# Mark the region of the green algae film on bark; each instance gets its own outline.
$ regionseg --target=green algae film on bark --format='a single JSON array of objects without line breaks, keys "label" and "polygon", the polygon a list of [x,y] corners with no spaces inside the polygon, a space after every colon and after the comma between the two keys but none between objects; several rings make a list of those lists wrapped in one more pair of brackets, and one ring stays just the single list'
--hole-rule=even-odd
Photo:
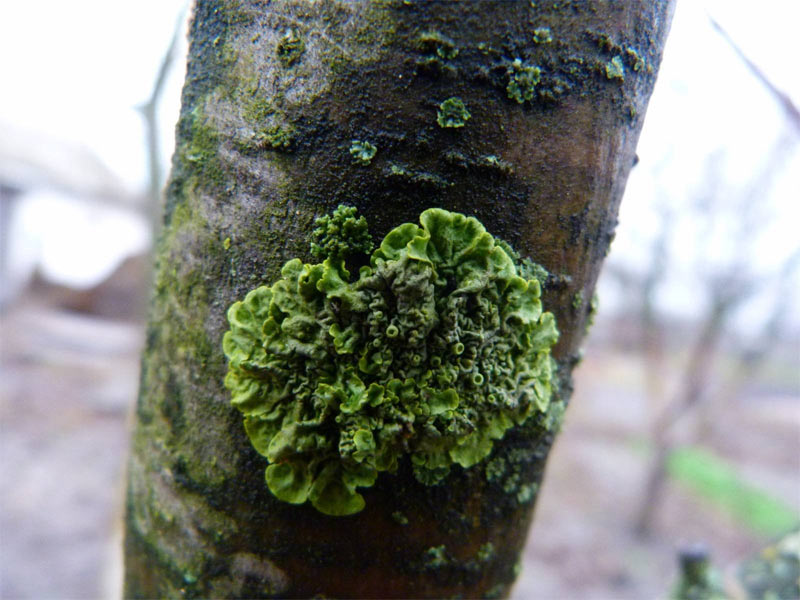
[{"label": "green algae film on bark", "polygon": [[[227,307],[249,290],[278,279],[280,267],[293,256],[308,260],[307,242],[315,219],[342,203],[358,206],[378,240],[394,227],[435,206],[477,217],[489,231],[548,269],[543,305],[555,313],[562,337],[553,355],[560,361],[561,397],[568,396],[570,370],[582,337],[590,302],[572,306],[577,293],[590,299],[599,267],[613,232],[617,208],[667,28],[668,3],[390,2],[260,2],[198,1],[190,34],[190,57],[156,270],[129,473],[126,533],[126,596],[395,597],[503,596],[510,588],[552,438],[522,426],[511,429],[480,468],[454,469],[443,484],[428,488],[416,482],[407,463],[365,491],[366,509],[351,517],[326,517],[312,508],[277,502],[264,484],[263,459],[252,449],[223,384],[226,366],[221,350]],[[443,127],[436,121],[443,102],[458,97],[470,116],[461,127]]]}]

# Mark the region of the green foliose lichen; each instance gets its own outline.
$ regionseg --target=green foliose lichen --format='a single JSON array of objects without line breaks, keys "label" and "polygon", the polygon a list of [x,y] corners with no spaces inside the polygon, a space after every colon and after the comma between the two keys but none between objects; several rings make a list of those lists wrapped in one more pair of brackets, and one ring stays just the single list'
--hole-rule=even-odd
[{"label": "green foliose lichen", "polygon": [[458,128],[463,127],[471,116],[465,105],[461,99],[457,97],[451,97],[441,103],[437,112],[437,122],[441,128]]},{"label": "green foliose lichen", "polygon": [[625,50],[626,56],[630,64],[633,71],[637,72],[647,67],[646,59],[640,55],[640,54],[635,48],[631,47],[627,47]]},{"label": "green foliose lichen", "polygon": [[477,556],[478,562],[487,562],[491,560],[495,555],[495,550],[494,546],[491,542],[487,542],[480,547]]},{"label": "green foliose lichen", "polygon": [[553,40],[550,28],[546,27],[542,27],[534,29],[533,39],[536,44],[544,44],[551,43]]},{"label": "green foliose lichen", "polygon": [[424,554],[425,562],[425,567],[429,569],[437,569],[446,566],[449,561],[448,559],[445,545],[439,545],[441,546],[431,547],[426,550]]},{"label": "green foliose lichen", "polygon": [[311,252],[313,256],[323,259],[328,258],[338,261],[344,260],[355,254],[369,254],[375,245],[369,232],[367,221],[363,216],[358,216],[355,207],[341,205],[335,209],[331,215],[324,215],[315,221],[316,228],[312,232]]},{"label": "green foliose lichen", "polygon": [[541,81],[541,70],[538,66],[532,65],[525,65],[518,57],[508,65],[506,74],[508,78],[508,82],[506,88],[508,98],[514,100],[520,104],[534,99],[536,85]]},{"label": "green foliose lichen", "polygon": [[370,164],[377,152],[377,147],[367,141],[352,140],[349,151],[354,160],[366,166]]},{"label": "green foliose lichen", "polygon": [[420,52],[430,55],[435,55],[441,59],[448,60],[452,60],[458,56],[459,50],[451,39],[437,32],[426,32],[421,34],[417,42],[417,46]]},{"label": "green foliose lichen", "polygon": [[625,77],[624,65],[621,58],[619,56],[615,56],[606,64],[605,69],[606,77],[611,80],[616,79],[623,81]]},{"label": "green foliose lichen", "polygon": [[343,257],[355,247],[365,251],[364,231],[353,210],[340,207],[334,216],[318,220],[318,229],[330,238],[317,246],[321,264],[305,264],[297,258],[285,264],[280,281],[258,288],[228,310],[229,329],[222,344],[230,366],[224,383],[232,393],[232,404],[243,413],[246,431],[255,449],[267,458],[266,479],[269,488],[278,499],[298,504],[308,501],[326,515],[345,515],[360,511],[366,503],[357,489],[372,486],[380,472],[394,472],[408,456],[416,478],[425,485],[438,484],[455,464],[468,469],[489,457],[495,441],[534,414],[542,416],[550,410],[553,370],[550,352],[558,337],[553,314],[542,311],[539,280],[521,277],[513,260],[476,219],[439,209],[429,209],[420,215],[420,226],[408,222],[389,232],[356,277],[351,277]]}]

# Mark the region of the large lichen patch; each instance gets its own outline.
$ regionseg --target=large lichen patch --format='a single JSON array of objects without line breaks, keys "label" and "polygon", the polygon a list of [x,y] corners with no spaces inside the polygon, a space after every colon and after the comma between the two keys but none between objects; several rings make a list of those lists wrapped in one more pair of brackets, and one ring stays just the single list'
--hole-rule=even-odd
[{"label": "large lichen patch", "polygon": [[[317,228],[315,250],[331,249],[320,264],[305,264],[298,258],[285,264],[280,281],[257,288],[228,309],[229,329],[222,344],[230,366],[224,385],[232,392],[232,404],[244,414],[245,429],[255,449],[267,458],[266,482],[274,496],[296,505],[308,501],[326,515],[345,515],[360,511],[366,503],[357,489],[372,486],[380,472],[393,472],[407,456],[419,481],[432,486],[446,477],[454,463],[466,469],[484,460],[505,432],[534,414],[544,414],[550,405],[553,364],[549,353],[558,336],[552,313],[542,311],[539,280],[521,276],[513,259],[476,219],[439,209],[429,209],[421,214],[420,226],[407,222],[388,233],[355,278],[347,269],[365,248],[364,230],[350,209],[341,208]],[[351,246],[341,235],[348,228],[331,226],[343,218],[358,235]]]}]

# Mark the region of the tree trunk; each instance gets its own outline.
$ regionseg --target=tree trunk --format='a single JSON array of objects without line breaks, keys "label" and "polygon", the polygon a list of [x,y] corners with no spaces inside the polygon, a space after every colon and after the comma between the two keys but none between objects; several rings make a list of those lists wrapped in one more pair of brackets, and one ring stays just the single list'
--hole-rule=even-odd
[{"label": "tree trunk", "polygon": [[[671,2],[423,2],[198,0],[191,26],[189,63],[162,232],[157,249],[155,286],[144,353],[127,493],[125,595],[133,597],[195,596],[206,597],[498,597],[506,595],[515,577],[552,436],[522,424],[496,442],[490,459],[465,470],[457,466],[440,486],[418,484],[405,464],[364,491],[366,509],[352,516],[334,517],[275,499],[264,483],[265,460],[252,447],[223,382],[227,368],[221,345],[228,307],[258,285],[274,283],[288,258],[307,258],[313,220],[341,204],[355,205],[366,218],[377,241],[398,224],[417,221],[422,210],[436,206],[474,216],[492,233],[549,270],[543,296],[544,307],[555,314],[561,338],[553,353],[558,365],[558,401],[568,401],[572,371],[590,315],[594,284],[615,229],[616,215],[671,16]],[[461,98],[466,109],[449,121],[437,116],[448,98]],[[378,149],[372,159],[355,160],[349,149],[356,139]]]}]

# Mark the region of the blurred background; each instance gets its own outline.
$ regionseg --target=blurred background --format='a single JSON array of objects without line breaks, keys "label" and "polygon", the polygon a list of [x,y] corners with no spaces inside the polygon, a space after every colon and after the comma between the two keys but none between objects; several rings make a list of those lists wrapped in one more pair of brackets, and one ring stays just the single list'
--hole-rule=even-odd
[{"label": "blurred background", "polygon": [[[598,287],[599,310],[576,375],[576,392],[549,466],[514,598],[652,598],[666,595],[676,577],[676,551],[696,543],[704,544],[722,574],[800,522],[800,75],[795,44],[800,2],[769,0],[754,5],[743,0],[680,1],[621,210],[619,230]],[[186,0],[64,1],[0,3],[0,448],[0,596],[4,598],[111,597],[120,593],[122,496],[131,408],[135,400],[148,284],[152,233],[172,150],[185,62]]]}]

